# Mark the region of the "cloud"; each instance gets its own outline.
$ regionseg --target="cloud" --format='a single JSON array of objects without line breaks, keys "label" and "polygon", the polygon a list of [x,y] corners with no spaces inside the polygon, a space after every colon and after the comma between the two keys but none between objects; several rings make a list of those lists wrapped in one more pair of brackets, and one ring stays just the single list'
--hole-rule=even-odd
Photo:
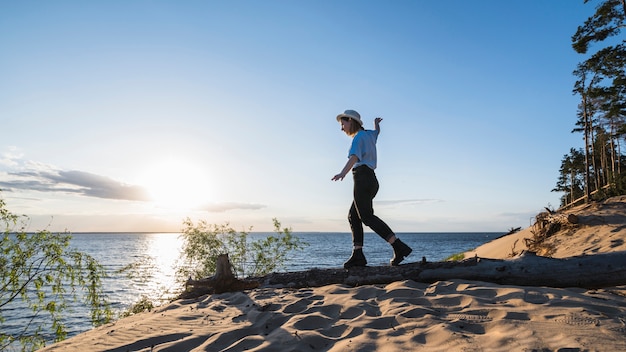
[{"label": "cloud", "polygon": [[259,204],[243,203],[229,202],[225,202],[223,203],[216,203],[203,206],[201,209],[206,211],[215,213],[224,212],[232,210],[257,210],[262,209],[267,206]]},{"label": "cloud", "polygon": [[23,157],[23,153],[21,153],[17,147],[13,146],[12,146],[7,149],[9,150],[0,154],[0,166],[15,167],[19,164],[19,160]]},{"label": "cloud", "polygon": [[4,174],[0,174],[0,189],[8,191],[25,190],[74,194],[90,197],[109,199],[137,201],[146,201],[150,200],[147,191],[143,188],[139,186],[126,184],[108,177],[87,172],[74,170],[70,171],[59,170],[48,167],[31,167],[28,171],[10,172]]},{"label": "cloud", "polygon": [[[119,200],[138,201],[153,201],[147,189],[142,186],[127,184],[109,177],[78,170],[62,170],[55,166],[39,162],[24,160],[22,155],[17,148],[10,148],[8,152],[0,155],[0,190],[8,192],[29,191],[72,194],[88,197]],[[260,204],[228,202],[210,204],[200,207],[199,210],[215,213],[220,213],[235,210],[257,210],[265,208],[265,205]]]}]

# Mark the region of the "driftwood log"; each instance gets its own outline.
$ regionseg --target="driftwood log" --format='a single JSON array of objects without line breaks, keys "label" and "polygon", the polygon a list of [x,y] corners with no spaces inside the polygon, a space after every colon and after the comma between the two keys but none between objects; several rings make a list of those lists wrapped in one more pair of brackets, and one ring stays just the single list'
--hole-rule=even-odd
[{"label": "driftwood log", "polygon": [[613,286],[626,285],[626,252],[616,252],[559,259],[537,256],[532,252],[525,252],[518,257],[504,260],[473,258],[458,262],[425,262],[404,264],[396,267],[380,266],[345,269],[341,268],[331,269],[314,269],[298,272],[274,273],[261,277],[239,280],[234,277],[226,255],[219,266],[215,276],[205,279],[188,281],[188,290],[182,297],[196,297],[202,294],[238,291],[260,287],[291,288],[317,287],[332,284],[343,284],[349,286],[356,286],[372,284],[386,284],[397,281],[408,280],[429,283],[445,280],[461,279],[522,286],[577,287],[593,289]]}]

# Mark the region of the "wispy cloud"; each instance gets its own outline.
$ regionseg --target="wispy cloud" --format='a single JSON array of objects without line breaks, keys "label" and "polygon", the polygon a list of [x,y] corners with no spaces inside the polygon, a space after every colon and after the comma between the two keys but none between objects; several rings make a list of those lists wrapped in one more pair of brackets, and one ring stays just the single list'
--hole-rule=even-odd
[{"label": "wispy cloud", "polygon": [[59,169],[53,166],[37,162],[23,160],[23,155],[16,147],[12,147],[0,156],[0,166],[7,171],[0,171],[0,189],[9,192],[16,192],[21,190],[73,194],[98,198],[137,201],[150,201],[147,191],[141,186],[127,184],[108,177],[83,171],[73,170],[68,171]]},{"label": "wispy cloud", "polygon": [[228,202],[221,203],[215,203],[203,206],[201,209],[206,211],[215,213],[224,212],[232,210],[258,210],[266,207],[265,205],[257,204],[246,203]]},{"label": "wispy cloud", "polygon": [[[74,194],[87,197],[119,200],[138,201],[149,201],[153,200],[146,189],[142,186],[127,184],[106,176],[78,170],[62,170],[54,166],[38,162],[24,160],[22,155],[15,147],[0,155],[0,190],[8,192],[31,191],[54,193]],[[265,205],[239,202],[223,202],[204,205],[199,210],[215,213],[219,213],[236,210],[257,210],[265,208]]]},{"label": "wispy cloud", "polygon": [[12,146],[7,149],[8,150],[0,154],[0,165],[10,167],[15,167],[19,165],[19,161],[22,157],[23,155],[16,146]]}]

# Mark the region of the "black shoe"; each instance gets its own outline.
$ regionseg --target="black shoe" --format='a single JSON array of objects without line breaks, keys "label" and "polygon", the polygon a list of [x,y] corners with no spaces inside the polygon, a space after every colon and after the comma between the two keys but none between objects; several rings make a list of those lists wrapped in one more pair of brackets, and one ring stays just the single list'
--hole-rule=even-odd
[{"label": "black shoe", "polygon": [[351,256],[348,260],[348,261],[344,263],[344,269],[348,269],[352,267],[362,267],[366,266],[367,262],[362,250],[363,249],[354,249]]},{"label": "black shoe", "polygon": [[412,250],[409,246],[404,243],[399,239],[396,239],[392,245],[394,252],[394,256],[390,261],[390,265],[392,266],[396,266],[400,264],[406,256],[407,257],[412,251]]}]

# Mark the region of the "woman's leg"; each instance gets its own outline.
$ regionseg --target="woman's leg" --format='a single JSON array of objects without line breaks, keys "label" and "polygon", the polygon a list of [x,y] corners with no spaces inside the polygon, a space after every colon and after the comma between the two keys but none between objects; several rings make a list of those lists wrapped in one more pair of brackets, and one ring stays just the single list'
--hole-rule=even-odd
[{"label": "woman's leg", "polygon": [[373,171],[373,170],[358,171],[355,175],[354,180],[354,201],[353,206],[361,222],[372,229],[376,233],[386,241],[389,241],[394,234],[388,225],[382,220],[374,214],[373,205],[373,200],[377,193],[379,188],[379,184]]},{"label": "woman's leg", "polygon": [[374,214],[373,205],[373,199],[377,193],[379,188],[379,184],[373,170],[361,170],[355,173],[354,205],[362,223],[369,227],[386,241],[392,245],[394,252],[394,256],[390,261],[391,266],[397,266],[406,257],[412,252],[411,248],[398,239],[388,225]]},{"label": "woman's leg", "polygon": [[367,262],[362,250],[364,239],[363,231],[363,227],[354,203],[354,201],[351,206],[348,218],[352,232],[353,248],[352,254],[350,258],[344,264],[344,268],[347,269],[354,267],[361,267],[366,266]]},{"label": "woman's leg", "polygon": [[349,210],[348,220],[351,228],[353,244],[355,248],[363,246],[364,240],[364,232],[362,223],[355,205],[354,200]]}]

